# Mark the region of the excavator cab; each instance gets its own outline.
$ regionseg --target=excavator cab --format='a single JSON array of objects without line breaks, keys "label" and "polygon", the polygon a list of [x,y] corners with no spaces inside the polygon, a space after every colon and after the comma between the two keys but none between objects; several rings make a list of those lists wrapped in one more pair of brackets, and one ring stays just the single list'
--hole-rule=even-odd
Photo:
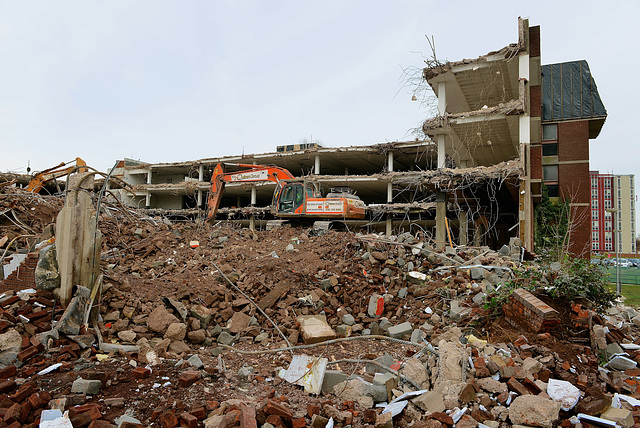
[{"label": "excavator cab", "polygon": [[283,183],[279,183],[274,196],[272,207],[275,207],[276,214],[285,214],[300,215],[305,212],[304,205],[307,199],[315,197],[318,192],[314,187],[312,183],[302,180],[288,181]]}]

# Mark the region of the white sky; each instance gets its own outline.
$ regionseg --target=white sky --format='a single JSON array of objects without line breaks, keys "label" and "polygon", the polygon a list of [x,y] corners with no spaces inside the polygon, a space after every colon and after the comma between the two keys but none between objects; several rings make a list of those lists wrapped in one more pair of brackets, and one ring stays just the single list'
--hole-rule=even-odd
[{"label": "white sky", "polygon": [[277,145],[297,143],[302,138],[320,139],[325,146],[363,145],[411,138],[410,133],[428,114],[402,85],[402,67],[423,66],[421,52],[430,52],[424,35],[435,36],[438,59],[474,58],[517,41],[517,16],[530,18],[530,25],[541,25],[542,64],[587,59],[609,116],[598,139],[591,142],[591,169],[640,176],[640,157],[634,149],[638,122],[632,103],[640,99],[633,72],[639,69],[637,24],[640,2],[552,1],[527,2],[331,0],[315,1],[273,0],[217,1],[22,1],[0,0],[0,171],[24,172],[28,163],[37,171],[80,156],[92,167],[106,171],[119,159],[128,157],[154,163],[184,161],[217,156],[275,151]]}]

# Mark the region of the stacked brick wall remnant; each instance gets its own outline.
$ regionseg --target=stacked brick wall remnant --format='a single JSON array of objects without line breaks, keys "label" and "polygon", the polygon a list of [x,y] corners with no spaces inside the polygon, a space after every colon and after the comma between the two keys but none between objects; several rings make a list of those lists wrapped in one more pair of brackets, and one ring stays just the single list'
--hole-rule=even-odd
[{"label": "stacked brick wall remnant", "polygon": [[528,291],[524,289],[515,289],[508,303],[504,305],[504,309],[507,322],[516,327],[521,327],[536,333],[551,331],[560,321],[558,312]]},{"label": "stacked brick wall remnant", "polygon": [[16,291],[29,288],[35,288],[35,271],[39,258],[39,254],[36,252],[31,252],[27,256],[17,268],[17,269],[0,282],[0,292],[10,290]]}]

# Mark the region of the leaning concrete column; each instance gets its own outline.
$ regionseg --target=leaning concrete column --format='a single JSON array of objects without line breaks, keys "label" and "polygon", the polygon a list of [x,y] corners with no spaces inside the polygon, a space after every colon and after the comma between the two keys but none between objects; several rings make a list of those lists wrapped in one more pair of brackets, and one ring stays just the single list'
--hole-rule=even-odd
[{"label": "leaning concrete column", "polygon": [[71,300],[73,287],[78,284],[91,289],[98,277],[100,265],[101,234],[96,225],[96,215],[92,202],[91,193],[94,183],[94,178],[93,174],[84,173],[71,176],[69,180],[69,188],[65,200],[65,205],[58,215],[56,225],[56,251],[61,281],[61,285],[57,292],[62,304],[66,305]]},{"label": "leaning concrete column", "polygon": [[436,243],[440,248],[444,247],[446,243],[446,218],[447,196],[446,192],[438,191],[436,195],[436,233],[435,237]]},{"label": "leaning concrete column", "polygon": [[[386,224],[386,232],[385,232],[387,236],[391,236],[393,232],[392,227],[392,213],[388,212],[390,213],[387,213]],[[389,181],[387,187],[387,203],[390,203],[389,204],[393,202],[393,185],[391,181]]]},{"label": "leaning concrete column", "polygon": [[320,158],[319,154],[317,154],[315,155],[314,173],[316,175],[320,175]]},{"label": "leaning concrete column", "polygon": [[[253,207],[256,205],[257,201],[257,191],[255,186],[254,185],[251,189],[251,206]],[[252,212],[250,215],[250,230],[255,230],[255,216]]]},{"label": "leaning concrete column", "polygon": [[467,245],[468,241],[468,216],[466,211],[461,210],[458,215],[459,223],[459,246]]}]

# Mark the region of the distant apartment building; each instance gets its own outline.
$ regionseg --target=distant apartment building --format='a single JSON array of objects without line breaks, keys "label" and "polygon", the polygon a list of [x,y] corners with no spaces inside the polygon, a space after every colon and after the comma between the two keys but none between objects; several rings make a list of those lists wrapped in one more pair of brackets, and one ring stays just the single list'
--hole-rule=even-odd
[{"label": "distant apartment building", "polygon": [[592,252],[597,253],[608,253],[618,251],[625,254],[637,252],[635,238],[636,233],[635,218],[635,202],[636,198],[634,182],[634,175],[601,174],[597,171],[590,171],[591,193],[591,210]]}]

